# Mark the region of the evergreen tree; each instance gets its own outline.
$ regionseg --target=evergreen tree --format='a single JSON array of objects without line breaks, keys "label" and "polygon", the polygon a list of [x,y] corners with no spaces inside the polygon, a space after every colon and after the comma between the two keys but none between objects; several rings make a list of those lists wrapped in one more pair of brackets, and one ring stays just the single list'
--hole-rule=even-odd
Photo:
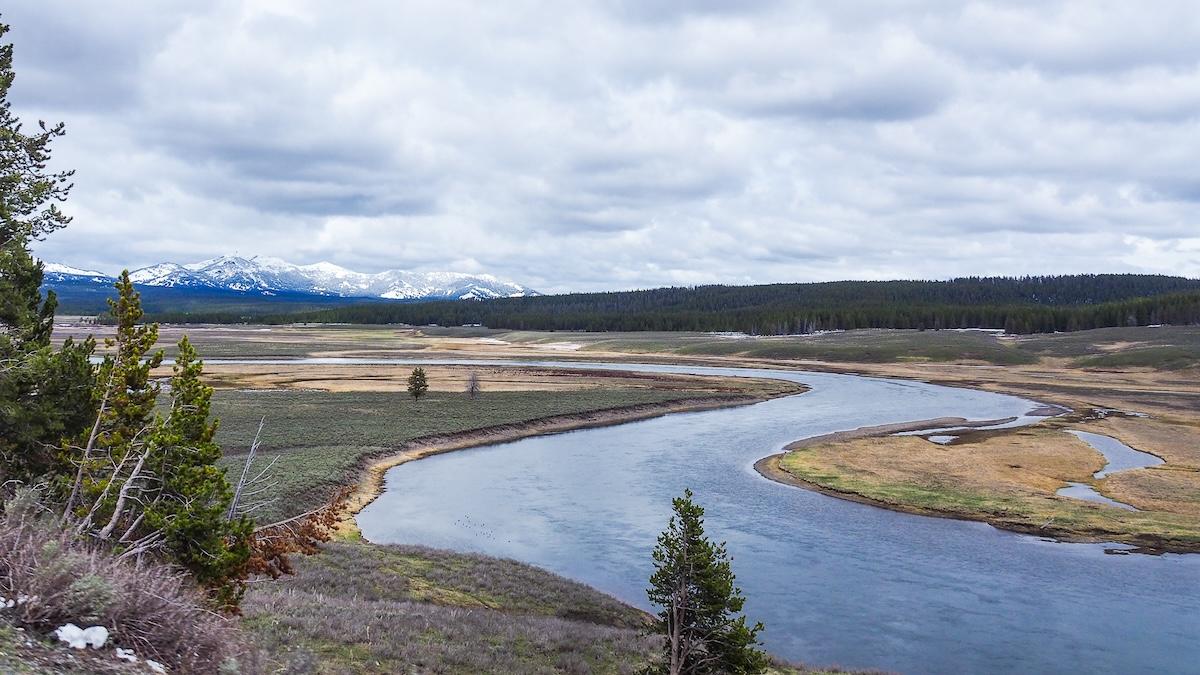
[{"label": "evergreen tree", "polygon": [[415,401],[426,394],[428,390],[428,385],[425,371],[421,367],[417,367],[411,373],[407,381],[407,390],[409,394]]},{"label": "evergreen tree", "polygon": [[[11,109],[8,94],[15,77],[12,67],[13,45],[0,45],[0,481],[15,479],[27,481],[62,468],[58,463],[61,440],[78,435],[86,426],[92,414],[93,369],[89,360],[95,344],[90,339],[77,344],[69,339],[58,352],[50,347],[56,301],[53,293],[41,296],[42,266],[30,253],[30,243],[68,224],[69,220],[56,206],[68,196],[72,172],[48,172],[46,167],[51,155],[50,143],[65,132],[62,124],[49,127],[40,122],[38,132],[28,135]],[[8,26],[0,23],[0,38],[8,32]]]},{"label": "evergreen tree", "polygon": [[216,464],[222,453],[215,439],[217,421],[209,421],[212,389],[201,382],[203,365],[187,338],[182,338],[170,383],[170,408],[165,417],[154,413],[161,387],[151,379],[151,371],[162,363],[162,350],[149,354],[158,339],[157,325],[143,325],[140,297],[125,271],[116,284],[118,299],[109,303],[117,325],[114,354],[106,358],[101,367],[97,395],[99,409],[94,430],[76,461],[80,468],[67,505],[68,516],[76,518],[76,531],[136,555],[154,555],[178,564],[209,590],[215,605],[234,609],[243,591],[242,579],[251,551],[252,524],[244,517],[227,518],[232,492],[225,475]]},{"label": "evergreen tree", "polygon": [[650,630],[664,639],[664,657],[648,669],[648,673],[665,673],[671,675],[694,675],[724,673],[761,673],[769,665],[765,653],[757,649],[757,635],[763,628],[761,623],[748,627],[745,616],[739,616],[745,601],[736,585],[725,543],[713,544],[704,533],[704,509],[693,502],[691,490],[685,490],[683,497],[673,500],[674,515],[659,539],[653,555],[655,569],[647,592],[651,603],[662,608]]},{"label": "evergreen tree", "polygon": [[246,517],[226,518],[233,492],[224,471],[215,464],[223,454],[214,439],[219,421],[209,419],[213,389],[202,382],[203,364],[186,336],[181,339],[170,385],[171,409],[165,421],[160,424],[155,441],[159,448],[154,457],[154,473],[161,478],[161,492],[147,504],[144,532],[161,531],[169,558],[192,573],[198,582],[210,589],[219,606],[236,607],[242,591],[239,573],[249,559],[252,525]]}]

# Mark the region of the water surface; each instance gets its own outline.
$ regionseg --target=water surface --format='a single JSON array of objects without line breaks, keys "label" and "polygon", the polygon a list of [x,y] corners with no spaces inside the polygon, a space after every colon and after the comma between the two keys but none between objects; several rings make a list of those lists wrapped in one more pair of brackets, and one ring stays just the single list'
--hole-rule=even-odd
[{"label": "water surface", "polygon": [[1093,474],[1094,478],[1101,479],[1115,472],[1156,466],[1165,463],[1162,459],[1152,454],[1136,450],[1116,439],[1111,437],[1086,431],[1072,430],[1068,432],[1084,441],[1098,451],[1105,457],[1106,465],[1099,471]]},{"label": "water surface", "polygon": [[[1163,460],[1154,455],[1133,449],[1114,438],[1085,431],[1069,430],[1068,432],[1086,442],[1105,457],[1106,464],[1101,470],[1094,473],[1093,478],[1101,479],[1115,472],[1161,465]],[[1069,482],[1067,486],[1057,490],[1057,495],[1094,502],[1130,511],[1138,511],[1134,506],[1115,500],[1101,494],[1091,485],[1083,483]]]}]

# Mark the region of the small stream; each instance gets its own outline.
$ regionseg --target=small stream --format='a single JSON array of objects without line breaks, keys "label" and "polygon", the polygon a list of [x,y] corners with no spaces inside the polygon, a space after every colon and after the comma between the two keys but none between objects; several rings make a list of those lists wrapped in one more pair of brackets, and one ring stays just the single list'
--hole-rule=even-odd
[{"label": "small stream", "polygon": [[[1086,431],[1070,430],[1066,432],[1075,435],[1105,456],[1106,466],[1092,475],[1096,479],[1101,479],[1116,472],[1157,466],[1164,463],[1162,459],[1152,454],[1136,450],[1111,437]],[[1099,503],[1136,512],[1136,507],[1112,499],[1097,492],[1091,484],[1069,482],[1067,486],[1057,491],[1057,495]]]}]

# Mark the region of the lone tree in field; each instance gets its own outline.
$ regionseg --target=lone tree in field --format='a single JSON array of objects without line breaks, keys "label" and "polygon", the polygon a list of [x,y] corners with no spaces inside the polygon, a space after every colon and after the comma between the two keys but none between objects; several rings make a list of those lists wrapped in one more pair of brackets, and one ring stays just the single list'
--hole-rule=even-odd
[{"label": "lone tree in field", "polygon": [[665,638],[663,659],[647,668],[647,673],[675,675],[694,675],[724,673],[762,673],[768,664],[766,654],[757,649],[757,635],[764,628],[760,622],[748,627],[744,616],[737,616],[746,601],[737,586],[724,543],[714,544],[705,536],[703,525],[704,509],[692,501],[693,493],[686,489],[682,498],[673,499],[674,515],[659,539],[653,554],[655,571],[650,578],[649,601],[662,608],[651,628],[652,633]]},{"label": "lone tree in field", "polygon": [[468,376],[467,382],[466,393],[468,397],[473,400],[477,398],[481,391],[480,381],[477,373],[472,371]]},{"label": "lone tree in field", "polygon": [[407,381],[407,390],[410,396],[416,401],[427,393],[429,388],[425,372],[422,367],[417,367],[411,373]]}]

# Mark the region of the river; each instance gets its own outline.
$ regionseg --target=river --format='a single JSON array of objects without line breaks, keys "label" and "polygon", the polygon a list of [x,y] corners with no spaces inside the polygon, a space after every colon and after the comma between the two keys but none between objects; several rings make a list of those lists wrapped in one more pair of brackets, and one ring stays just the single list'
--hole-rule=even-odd
[{"label": "river", "polygon": [[[670,513],[670,500],[688,486],[707,510],[707,531],[728,542],[749,618],[765,622],[764,644],[775,654],[809,663],[916,673],[1197,673],[1200,666],[1200,555],[1108,555],[1120,545],[1058,543],[995,529],[985,524],[897,513],[767,481],[752,469],[753,462],[800,438],[865,426],[950,416],[979,420],[1026,416],[1038,404],[1012,396],[905,381],[820,373],[671,366],[522,362],[540,365],[770,377],[805,383],[811,392],[743,407],[671,415],[639,422],[528,439],[441,455],[395,467],[387,475],[385,492],[357,517],[364,535],[371,541],[413,543],[513,558],[551,569],[644,608],[651,550]],[[422,363],[418,361],[321,359],[313,363]]]}]

